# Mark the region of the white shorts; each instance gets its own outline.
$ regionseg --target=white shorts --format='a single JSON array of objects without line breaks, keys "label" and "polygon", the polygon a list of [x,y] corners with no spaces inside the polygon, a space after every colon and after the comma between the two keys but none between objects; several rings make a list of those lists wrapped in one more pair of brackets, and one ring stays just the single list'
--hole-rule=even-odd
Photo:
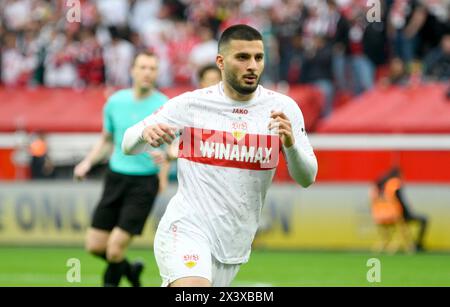
[{"label": "white shorts", "polygon": [[214,287],[228,287],[238,272],[241,264],[225,264],[216,260],[212,254],[206,238],[197,232],[189,229],[178,220],[170,224],[161,222],[156,233],[154,243],[154,250],[155,256],[160,272],[163,281],[161,286],[166,287],[171,283],[180,278],[196,276],[208,279]]}]

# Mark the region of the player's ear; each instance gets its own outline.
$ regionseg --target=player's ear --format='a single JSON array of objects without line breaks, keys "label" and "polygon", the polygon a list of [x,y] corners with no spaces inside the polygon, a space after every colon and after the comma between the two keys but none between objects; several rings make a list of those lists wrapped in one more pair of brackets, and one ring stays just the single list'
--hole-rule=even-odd
[{"label": "player's ear", "polygon": [[224,70],[224,59],[223,55],[219,54],[217,54],[216,59],[216,64],[220,70]]}]

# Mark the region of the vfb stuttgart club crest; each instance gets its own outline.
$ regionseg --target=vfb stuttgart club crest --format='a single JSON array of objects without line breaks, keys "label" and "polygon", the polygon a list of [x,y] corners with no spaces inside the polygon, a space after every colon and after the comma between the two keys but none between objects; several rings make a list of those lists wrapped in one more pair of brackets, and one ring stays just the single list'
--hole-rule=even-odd
[{"label": "vfb stuttgart club crest", "polygon": [[199,255],[195,254],[187,254],[183,256],[183,260],[185,265],[189,268],[193,268],[197,263],[199,259]]},{"label": "vfb stuttgart club crest", "polygon": [[243,121],[240,121],[236,122],[232,122],[232,134],[235,139],[239,142],[242,138],[244,138],[247,133],[247,123]]}]

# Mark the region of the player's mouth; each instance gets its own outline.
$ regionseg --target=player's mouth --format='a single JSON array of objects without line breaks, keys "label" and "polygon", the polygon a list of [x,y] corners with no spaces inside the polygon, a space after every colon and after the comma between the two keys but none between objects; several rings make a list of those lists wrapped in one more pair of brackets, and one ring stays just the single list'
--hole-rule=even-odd
[{"label": "player's mouth", "polygon": [[250,84],[252,84],[256,82],[257,80],[257,75],[250,74],[252,75],[244,75],[243,78],[245,82],[245,83]]}]

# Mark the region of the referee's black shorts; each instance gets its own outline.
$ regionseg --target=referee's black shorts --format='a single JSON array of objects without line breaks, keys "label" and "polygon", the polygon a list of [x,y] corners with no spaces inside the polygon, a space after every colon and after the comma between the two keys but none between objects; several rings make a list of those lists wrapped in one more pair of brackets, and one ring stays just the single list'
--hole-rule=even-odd
[{"label": "referee's black shorts", "polygon": [[141,176],[135,176],[119,174],[108,169],[104,185],[102,197],[93,214],[92,227],[98,229],[110,231],[116,226],[124,230],[133,235],[141,234],[148,216],[151,210],[159,188],[159,180],[157,175]]}]

